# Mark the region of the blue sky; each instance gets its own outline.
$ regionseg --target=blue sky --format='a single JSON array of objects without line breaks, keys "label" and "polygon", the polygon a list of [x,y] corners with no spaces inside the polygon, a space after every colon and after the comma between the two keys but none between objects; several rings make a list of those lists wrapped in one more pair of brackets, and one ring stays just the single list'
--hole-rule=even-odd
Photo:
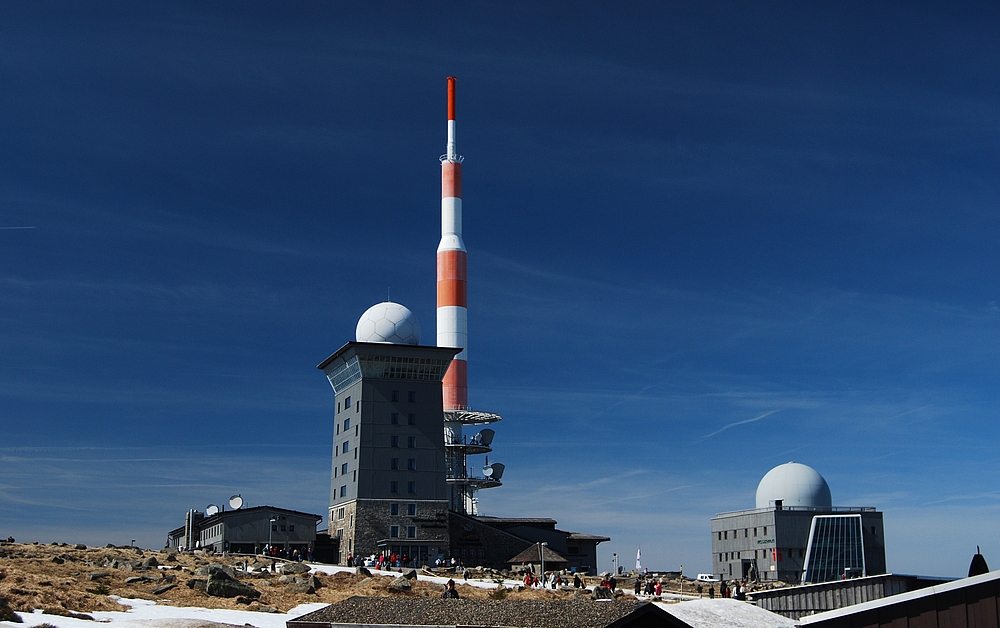
[{"label": "blue sky", "polygon": [[885,512],[888,567],[895,572],[963,576],[977,544],[1000,566],[997,392],[1000,387],[1000,213],[1000,11],[995,3],[477,3],[431,7],[397,3],[30,3],[0,4],[0,458],[0,534],[26,540],[161,545],[186,511],[242,494],[248,505],[271,504],[323,514],[328,500],[333,392],[315,365],[352,337],[359,314],[387,295],[413,309],[433,339],[441,155],[445,148],[445,76],[459,76],[458,147],[464,156],[465,239],[470,252],[470,402],[503,415],[490,459],[506,463],[505,486],[481,496],[483,514],[555,517],[563,528],[609,535],[599,560],[642,550],[646,566],[692,573],[710,569],[709,519],[718,512],[752,507],[756,483],[772,466],[795,459],[825,475],[837,505],[877,506]]}]

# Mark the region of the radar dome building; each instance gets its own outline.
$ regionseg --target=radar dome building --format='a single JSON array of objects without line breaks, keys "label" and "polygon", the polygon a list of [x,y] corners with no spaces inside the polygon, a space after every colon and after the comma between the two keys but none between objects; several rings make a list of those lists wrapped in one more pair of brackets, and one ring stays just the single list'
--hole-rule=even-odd
[{"label": "radar dome building", "polygon": [[357,342],[387,343],[394,344],[419,345],[421,330],[419,322],[411,310],[400,304],[386,301],[375,305],[366,310],[359,320],[356,330]]},{"label": "radar dome building", "polygon": [[790,583],[821,582],[850,577],[882,574],[886,572],[882,513],[873,507],[834,507],[829,484],[815,469],[801,463],[789,462],[771,469],[761,480],[756,490],[756,509],[717,514],[712,520],[713,573],[725,580],[778,580]]}]

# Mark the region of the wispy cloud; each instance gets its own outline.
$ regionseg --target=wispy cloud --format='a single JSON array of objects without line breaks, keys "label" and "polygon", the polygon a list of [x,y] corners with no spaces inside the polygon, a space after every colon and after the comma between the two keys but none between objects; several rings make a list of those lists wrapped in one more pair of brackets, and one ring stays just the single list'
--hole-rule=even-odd
[{"label": "wispy cloud", "polygon": [[699,440],[703,440],[721,433],[729,429],[737,426],[751,423],[759,421],[780,411],[780,409],[766,412],[753,418],[745,420],[733,422],[715,431],[701,437]]}]

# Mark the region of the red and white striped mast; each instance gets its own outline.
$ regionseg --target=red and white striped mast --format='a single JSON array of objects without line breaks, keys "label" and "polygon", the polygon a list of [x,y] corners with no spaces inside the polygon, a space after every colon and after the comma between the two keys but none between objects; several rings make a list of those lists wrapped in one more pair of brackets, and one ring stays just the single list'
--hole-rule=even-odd
[{"label": "red and white striped mast", "polygon": [[437,346],[463,349],[452,361],[443,380],[443,410],[468,410],[467,358],[468,348],[467,317],[467,253],[462,237],[462,214],[461,169],[464,158],[456,153],[456,77],[448,77],[448,110],[447,153],[441,156],[442,176],[442,235],[437,251]]}]

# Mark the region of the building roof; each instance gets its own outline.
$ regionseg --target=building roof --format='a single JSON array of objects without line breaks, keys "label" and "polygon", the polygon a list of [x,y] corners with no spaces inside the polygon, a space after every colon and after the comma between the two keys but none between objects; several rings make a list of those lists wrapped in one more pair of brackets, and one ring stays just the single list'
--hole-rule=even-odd
[{"label": "building roof", "polygon": [[[548,563],[569,563],[565,558],[547,546],[543,546],[539,544],[534,544],[510,559],[506,562],[511,564],[530,563],[541,562],[541,556],[544,555],[544,560]],[[542,553],[538,550],[544,550]]]},{"label": "building roof", "polygon": [[576,532],[569,532],[569,536],[567,538],[571,540],[582,540],[602,542],[611,541],[610,537],[603,536]]},{"label": "building roof", "polygon": [[287,628],[338,628],[348,626],[455,626],[472,627],[501,626],[509,628],[622,628],[640,623],[645,626],[658,625],[680,628],[692,628],[687,624],[652,603],[629,601],[615,601],[599,602],[592,601],[492,600],[368,597],[355,596],[286,622]]},{"label": "building roof", "polygon": [[532,518],[495,517],[490,516],[473,516],[473,518],[489,525],[533,525],[542,524],[555,526],[557,521],[553,519],[544,517]]},{"label": "building roof", "polygon": [[197,523],[198,528],[207,527],[213,525],[222,519],[240,514],[257,511],[268,511],[296,516],[306,518],[311,518],[320,521],[323,517],[319,515],[264,505],[260,506],[246,508],[242,508],[235,510],[221,511],[214,515],[205,518]]},{"label": "building roof", "polygon": [[891,607],[941,595],[992,582],[1000,584],[1000,571],[995,571],[984,574],[957,580],[943,584],[920,589],[858,604],[803,617],[798,620],[800,625],[806,625],[824,622],[829,620],[874,610],[887,609]]}]

